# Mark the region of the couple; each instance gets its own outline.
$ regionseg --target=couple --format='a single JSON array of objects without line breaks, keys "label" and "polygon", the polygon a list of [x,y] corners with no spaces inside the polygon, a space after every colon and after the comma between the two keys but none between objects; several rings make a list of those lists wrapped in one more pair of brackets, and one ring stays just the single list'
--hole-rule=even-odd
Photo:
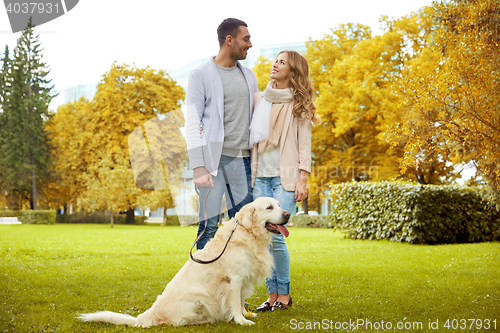
[{"label": "couple", "polygon": [[[252,46],[247,24],[241,20],[230,18],[223,21],[217,29],[220,48],[218,54],[207,63],[193,70],[188,80],[186,134],[190,164],[194,171],[193,180],[199,192],[200,211],[197,249],[201,250],[217,231],[222,198],[224,192],[229,215],[231,219],[241,207],[259,197],[273,197],[279,201],[281,208],[291,213],[296,203],[307,198],[307,177],[311,170],[311,123],[320,123],[312,99],[313,90],[308,75],[308,65],[305,57],[294,51],[281,51],[274,61],[270,75],[272,79],[263,93],[258,92],[256,77],[252,70],[241,65],[238,61],[246,58],[248,50]],[[286,309],[293,302],[290,293],[290,256],[283,235],[272,234],[271,252],[276,265],[271,278],[265,278],[269,297],[256,311],[262,311]]]}]

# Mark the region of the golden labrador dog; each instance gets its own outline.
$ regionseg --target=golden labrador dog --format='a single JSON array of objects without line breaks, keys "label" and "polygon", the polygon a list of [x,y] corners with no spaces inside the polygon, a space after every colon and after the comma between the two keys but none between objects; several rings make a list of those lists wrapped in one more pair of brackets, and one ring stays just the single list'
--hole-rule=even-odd
[{"label": "golden labrador dog", "polygon": [[[221,227],[213,239],[209,241],[203,249],[194,253],[196,259],[207,261],[217,257],[222,251],[233,230],[234,232],[223,255],[215,262],[208,264],[202,264],[189,260],[167,285],[163,293],[159,296],[150,309],[136,317],[106,311],[80,315],[79,319],[86,321],[100,321],[115,324],[125,324],[146,327],[162,324],[168,324],[176,326],[209,323],[234,320],[237,324],[250,325],[254,323],[244,317],[247,312],[244,306],[244,300],[252,294],[253,285],[259,283],[270,274],[274,263],[269,250],[271,239],[269,232],[288,236],[288,232],[284,226],[288,221],[290,214],[281,208],[277,200],[265,196],[243,207],[235,217]],[[234,230],[236,220],[238,224]]]}]

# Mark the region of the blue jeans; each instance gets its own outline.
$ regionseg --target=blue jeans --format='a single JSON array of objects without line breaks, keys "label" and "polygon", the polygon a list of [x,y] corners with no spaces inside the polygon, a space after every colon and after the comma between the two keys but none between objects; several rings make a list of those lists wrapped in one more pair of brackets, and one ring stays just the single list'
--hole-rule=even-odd
[{"label": "blue jeans", "polygon": [[[266,278],[266,285],[268,294],[275,293],[282,295],[286,295],[290,293],[290,259],[289,252],[282,234],[278,235],[272,233],[272,242],[270,248],[271,253],[274,259],[275,266],[273,270],[271,278]],[[279,201],[281,208],[291,213],[295,206],[294,191],[286,191],[281,184],[281,180],[279,176],[277,177],[257,177],[254,184],[253,195],[254,200],[260,197],[271,197]]]},{"label": "blue jeans", "polygon": [[[197,237],[202,233],[205,228],[205,218],[207,222],[206,230],[197,243],[197,250],[203,249],[207,242],[214,237],[218,229],[219,216],[221,212],[222,196],[225,195],[227,211],[230,218],[234,217],[237,212],[245,205],[252,202],[251,173],[250,168],[250,158],[235,158],[222,155],[220,161],[217,176],[212,176],[214,187],[198,187],[200,208],[199,213],[199,225]],[[207,217],[205,217],[205,198],[206,200],[206,209]]]}]

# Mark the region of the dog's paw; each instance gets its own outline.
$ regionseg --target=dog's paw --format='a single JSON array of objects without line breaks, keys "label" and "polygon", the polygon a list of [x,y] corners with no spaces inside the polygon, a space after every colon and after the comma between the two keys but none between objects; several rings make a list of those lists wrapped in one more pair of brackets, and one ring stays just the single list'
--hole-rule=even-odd
[{"label": "dog's paw", "polygon": [[256,324],[254,322],[250,320],[244,319],[244,321],[240,324],[243,325],[248,325],[248,326]]},{"label": "dog's paw", "polygon": [[246,319],[242,316],[243,317],[236,319],[238,318],[235,318],[235,322],[241,325],[251,325],[255,324],[254,322]]}]

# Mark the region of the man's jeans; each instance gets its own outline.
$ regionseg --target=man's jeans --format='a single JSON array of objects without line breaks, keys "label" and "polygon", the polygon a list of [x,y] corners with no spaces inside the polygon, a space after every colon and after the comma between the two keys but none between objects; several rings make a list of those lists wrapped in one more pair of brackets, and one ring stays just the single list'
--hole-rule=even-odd
[{"label": "man's jeans", "polygon": [[198,187],[199,193],[199,227],[197,237],[201,234],[205,228],[205,219],[204,208],[206,205],[207,219],[207,226],[205,232],[197,243],[197,249],[201,250],[211,238],[213,238],[218,228],[219,217],[221,210],[222,197],[225,193],[225,200],[228,211],[229,218],[234,217],[237,212],[245,205],[252,202],[251,175],[250,166],[250,158],[235,158],[222,155],[221,158],[218,171],[217,176],[212,176],[214,187]]}]

